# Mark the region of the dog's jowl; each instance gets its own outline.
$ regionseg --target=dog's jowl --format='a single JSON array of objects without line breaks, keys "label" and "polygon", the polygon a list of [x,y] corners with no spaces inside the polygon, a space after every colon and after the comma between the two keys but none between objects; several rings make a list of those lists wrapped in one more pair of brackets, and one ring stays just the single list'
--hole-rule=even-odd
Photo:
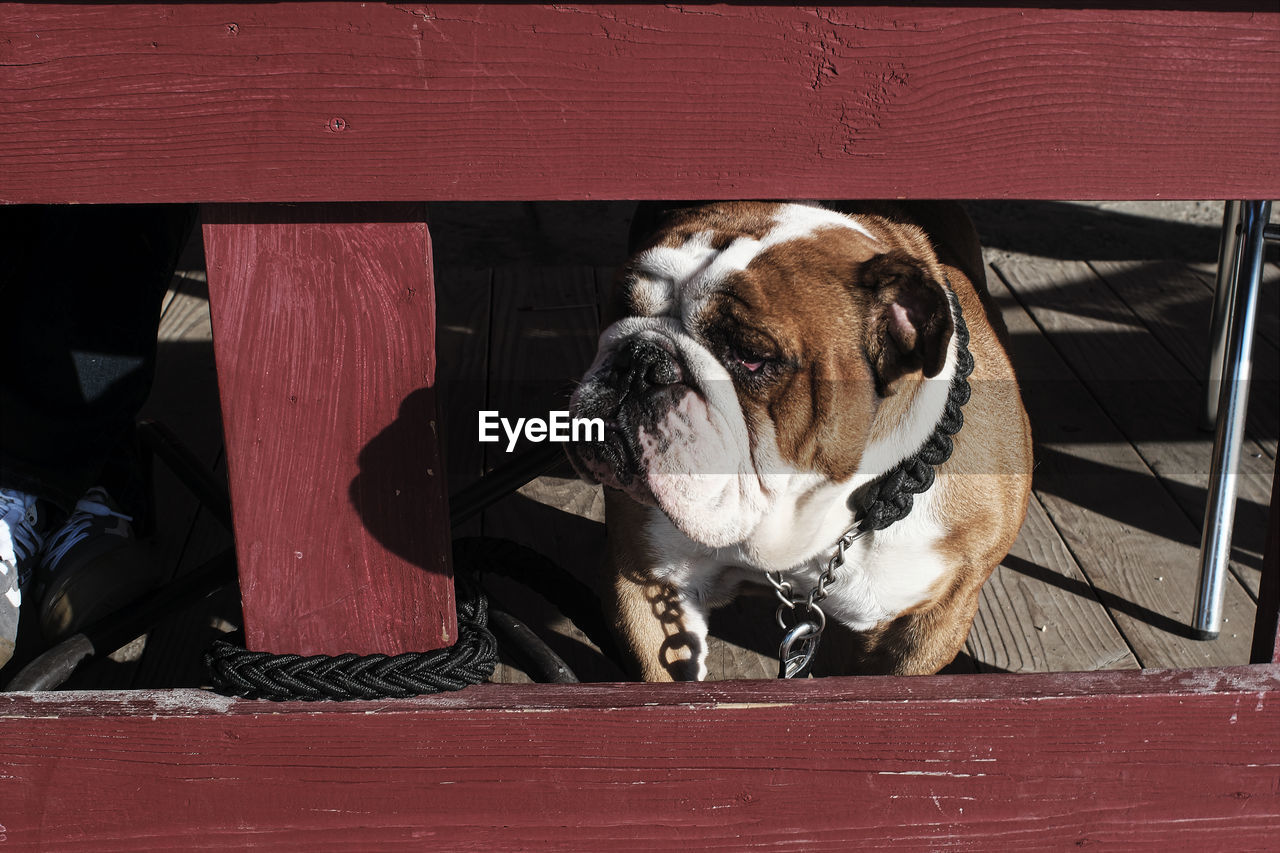
[{"label": "dog's jowl", "polygon": [[1031,438],[996,311],[989,301],[977,237],[959,206],[950,204],[865,205],[728,203],[671,209],[620,274],[620,311],[601,336],[598,354],[571,401],[572,417],[603,421],[603,437],[568,445],[578,473],[605,486],[612,617],[637,674],[648,680],[703,678],[708,612],[751,584],[777,588],[781,626],[760,626],[787,639],[781,651],[786,672],[921,674],[935,672],[953,659],[964,643],[977,607],[980,587],[1012,545],[1023,519],[1030,486]]}]

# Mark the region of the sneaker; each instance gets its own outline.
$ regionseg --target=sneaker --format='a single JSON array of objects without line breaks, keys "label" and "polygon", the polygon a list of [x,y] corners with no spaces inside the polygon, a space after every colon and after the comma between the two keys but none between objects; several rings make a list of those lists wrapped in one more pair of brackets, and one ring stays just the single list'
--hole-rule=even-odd
[{"label": "sneaker", "polygon": [[123,607],[158,585],[159,578],[146,548],[134,538],[131,517],[121,512],[105,489],[94,487],[83,496],[64,525],[49,537],[40,560],[38,581],[41,588],[40,624],[46,640],[55,642]]},{"label": "sneaker", "polygon": [[44,542],[42,532],[41,513],[36,496],[14,490],[0,488],[0,667],[12,658],[16,643],[22,594],[28,587],[37,565]]}]

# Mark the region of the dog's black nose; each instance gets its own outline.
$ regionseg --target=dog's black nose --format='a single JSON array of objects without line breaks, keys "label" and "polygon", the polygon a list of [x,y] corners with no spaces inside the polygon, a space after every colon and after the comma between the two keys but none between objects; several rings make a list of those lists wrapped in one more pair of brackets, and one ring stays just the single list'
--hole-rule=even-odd
[{"label": "dog's black nose", "polygon": [[668,354],[664,354],[665,357],[658,359],[649,365],[645,375],[650,384],[657,386],[672,385],[680,382],[683,377],[679,366],[675,359]]},{"label": "dog's black nose", "polygon": [[612,371],[618,384],[624,388],[640,391],[648,387],[658,387],[680,383],[683,378],[683,373],[675,357],[657,343],[646,340],[632,340],[619,350],[612,365]]}]

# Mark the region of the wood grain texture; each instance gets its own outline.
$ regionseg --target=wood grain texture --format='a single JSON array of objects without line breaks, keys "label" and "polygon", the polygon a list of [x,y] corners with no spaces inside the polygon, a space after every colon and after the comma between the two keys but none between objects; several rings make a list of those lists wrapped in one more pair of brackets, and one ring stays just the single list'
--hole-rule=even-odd
[{"label": "wood grain texture", "polygon": [[[1201,393],[1209,359],[1209,318],[1212,312],[1213,277],[1184,264],[1169,262],[1137,262],[1094,260],[1089,265],[1184,369],[1195,391]],[[1280,326],[1273,312],[1268,316],[1259,310],[1255,332],[1247,418],[1247,437],[1271,458],[1275,459],[1280,428],[1280,353],[1267,335],[1274,335]],[[1260,292],[1280,290],[1280,270],[1264,264]],[[1267,491],[1265,487],[1259,499],[1265,506]]]},{"label": "wood grain texture", "polygon": [[[1143,666],[1202,666],[1245,663],[1256,606],[1242,587],[1234,581],[1225,586],[1224,607],[1228,628],[1212,643],[1192,639],[1189,627],[1194,605],[1198,533],[1143,460],[1056,350],[1053,335],[1044,335],[998,275],[987,280],[1011,332],[1011,353],[1031,421],[1036,448],[1035,493]],[[1036,287],[1029,264],[1012,281],[1013,290],[1021,297],[1020,286]],[[1052,276],[1055,262],[1049,262],[1036,276]],[[1076,304],[1086,309],[1089,303],[1082,299]]]},{"label": "wood grain texture", "polygon": [[[1171,394],[1194,406],[1203,398],[1203,380],[1209,364],[1208,318],[1212,311],[1212,277],[1185,265],[1170,263],[1140,263],[1097,260],[1089,264],[1185,370],[1170,383]],[[1280,354],[1264,333],[1276,333],[1276,314],[1258,316],[1249,384],[1246,435],[1241,463],[1237,468],[1237,494],[1230,569],[1256,599],[1272,490],[1272,474],[1280,428]],[[1169,484],[1170,491],[1193,520],[1204,518],[1212,446],[1205,441],[1196,447],[1189,430],[1179,430],[1185,444],[1163,444],[1158,456],[1153,456],[1158,476]],[[1262,290],[1274,292],[1280,285],[1280,271],[1264,265]],[[1165,416],[1182,422],[1192,411],[1182,404]],[[1152,369],[1173,367],[1163,358]]]},{"label": "wood grain texture", "polygon": [[0,749],[6,757],[4,830],[7,842],[65,850],[88,842],[101,851],[247,844],[310,850],[431,846],[440,849],[650,850],[664,848],[739,850],[957,849],[1054,848],[1243,850],[1266,848],[1280,819],[1279,680],[1276,666],[1186,672],[819,680],[804,683],[748,682],[715,685],[483,686],[450,696],[380,703],[270,704],[227,700],[196,692],[0,696]]},{"label": "wood grain texture", "polygon": [[[965,646],[981,671],[1083,671],[1139,668],[1139,663],[1106,607],[1102,604],[1061,534],[1055,529],[1038,497],[1032,494],[1022,530],[1010,553],[982,588],[979,609]],[[988,264],[985,278],[996,293],[1006,324],[1033,341],[1041,352],[1048,344]],[[1045,380],[1042,366],[1019,358],[1014,364],[1022,385]]]},{"label": "wood grain texture", "polygon": [[[1089,263],[1012,256],[998,263],[1001,271],[1060,354],[1174,498],[1199,539],[1212,460],[1212,442],[1198,429],[1203,384],[1172,356],[1161,335],[1149,331],[1167,324],[1155,322],[1160,298],[1151,293],[1143,316],[1135,313],[1112,289],[1123,290],[1142,277],[1127,279],[1115,275],[1110,285],[1097,277]],[[1243,530],[1234,543],[1230,570],[1255,594],[1273,463],[1262,446],[1247,437],[1242,446],[1236,473],[1241,507],[1235,525]],[[1191,284],[1193,295],[1202,289]],[[1266,392],[1265,379],[1258,390]]]},{"label": "wood grain texture", "polygon": [[247,640],[250,648],[281,653],[396,653],[449,646],[456,638],[449,556],[447,507],[435,412],[434,304],[428,234],[419,205],[235,206],[206,208],[204,218],[212,317],[230,472]]},{"label": "wood grain texture", "polygon": [[221,3],[52,5],[5,3],[0,56],[0,202],[229,201],[804,197],[1280,198],[1280,16],[1271,0],[1234,3],[1228,11],[1147,8],[1081,9],[919,5],[797,8],[786,5]]},{"label": "wood grain texture", "polygon": [[1085,671],[1111,669],[1137,669],[1139,664],[1039,503],[1033,495],[1024,526],[1012,550],[982,589],[978,611],[966,645],[981,671],[1035,672],[1040,671]]}]

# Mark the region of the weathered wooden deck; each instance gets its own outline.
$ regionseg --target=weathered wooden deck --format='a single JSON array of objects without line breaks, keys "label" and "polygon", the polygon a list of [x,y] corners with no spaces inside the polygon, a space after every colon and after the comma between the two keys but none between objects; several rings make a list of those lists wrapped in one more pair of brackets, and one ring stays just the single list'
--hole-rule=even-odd
[{"label": "weathered wooden deck", "polygon": [[[1190,639],[1199,533],[1212,436],[1197,429],[1220,206],[984,202],[970,206],[987,248],[989,283],[1004,312],[1036,440],[1035,492],[1019,542],[984,590],[981,610],[956,671],[1064,671],[1225,665],[1247,663],[1277,443],[1277,267],[1272,254],[1261,311],[1224,632],[1212,643]],[[431,210],[438,281],[441,412],[453,493],[506,456],[501,446],[476,442],[476,411],[495,408],[512,417],[559,409],[594,353],[601,300],[623,255],[629,207],[623,203],[439,205]],[[218,406],[202,261],[195,240],[164,307],[158,375],[147,413],[168,423],[213,469],[223,472]],[[576,481],[567,468],[536,481],[459,530],[458,534],[509,538],[527,544],[589,582],[603,543],[602,501],[595,490]],[[240,624],[235,589],[229,589],[157,626],[147,638],[79,672],[68,687],[166,687],[201,685],[200,651],[212,640]],[[190,570],[230,544],[230,538],[160,465],[156,557],[176,574]],[[771,606],[761,599],[746,600],[714,620],[713,677],[770,677],[774,674]],[[492,599],[542,634],[586,681],[622,677],[551,604],[519,583],[493,578]],[[496,675],[499,680],[526,680],[520,669],[506,664]]]}]

